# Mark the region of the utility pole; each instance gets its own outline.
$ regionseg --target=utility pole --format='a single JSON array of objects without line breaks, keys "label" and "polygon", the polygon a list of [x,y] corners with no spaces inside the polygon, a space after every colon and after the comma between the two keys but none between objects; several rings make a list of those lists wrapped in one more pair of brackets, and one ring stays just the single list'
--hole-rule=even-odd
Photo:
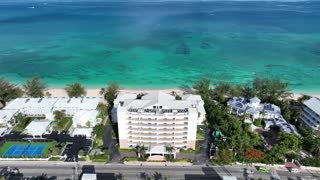
[{"label": "utility pole", "polygon": [[78,180],[79,179],[79,175],[78,171],[79,165],[77,161],[75,161],[76,165],[75,163],[75,168],[74,168],[75,170],[74,175],[75,173],[74,177],[74,180]]}]

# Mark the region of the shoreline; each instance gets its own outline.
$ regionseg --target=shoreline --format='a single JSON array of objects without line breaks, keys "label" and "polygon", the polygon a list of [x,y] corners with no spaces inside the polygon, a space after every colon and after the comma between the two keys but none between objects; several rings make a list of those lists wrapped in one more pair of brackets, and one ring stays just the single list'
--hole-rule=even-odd
[{"label": "shoreline", "polygon": [[[119,90],[121,91],[119,92],[126,93],[132,93],[136,94],[143,93],[148,93],[157,91],[161,91],[166,93],[170,93],[174,91],[176,93],[180,95],[187,93],[187,94],[192,92],[192,89],[190,88],[167,88],[151,89],[146,89],[148,88],[137,89],[123,88]],[[50,93],[52,97],[68,97],[66,91],[62,88],[48,88],[46,91]],[[86,88],[86,92],[87,92],[86,96],[93,97],[102,97],[100,94],[100,88]],[[296,100],[297,99],[303,95],[307,95],[315,97],[320,98],[320,92],[318,93],[308,93],[292,92],[293,94],[291,98]]]}]

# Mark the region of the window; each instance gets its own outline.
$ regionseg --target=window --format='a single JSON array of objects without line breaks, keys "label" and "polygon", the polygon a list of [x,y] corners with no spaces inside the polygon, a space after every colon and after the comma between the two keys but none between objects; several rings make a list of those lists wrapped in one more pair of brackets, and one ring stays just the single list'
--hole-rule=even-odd
[{"label": "window", "polygon": [[156,109],[156,106],[153,106],[153,109]]}]

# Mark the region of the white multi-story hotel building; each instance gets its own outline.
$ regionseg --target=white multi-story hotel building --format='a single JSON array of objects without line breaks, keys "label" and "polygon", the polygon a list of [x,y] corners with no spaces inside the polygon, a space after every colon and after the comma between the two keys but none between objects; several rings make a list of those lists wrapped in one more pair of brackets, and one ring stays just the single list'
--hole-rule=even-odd
[{"label": "white multi-story hotel building", "polygon": [[161,92],[153,92],[142,96],[142,99],[137,99],[137,94],[119,94],[117,98],[114,102],[114,107],[112,115],[113,116],[113,120],[118,122],[119,139],[120,143],[120,148],[128,148],[143,145],[151,148],[167,145],[171,145],[178,149],[183,148],[188,148],[195,149],[197,128],[197,125],[202,123],[205,117],[204,103],[199,95],[184,95],[181,100],[176,100],[174,96]]},{"label": "white multi-story hotel building", "polygon": [[304,124],[313,129],[317,131],[320,131],[320,100],[314,97],[312,97],[312,98],[304,102],[303,110],[301,115],[301,119],[304,123]]}]

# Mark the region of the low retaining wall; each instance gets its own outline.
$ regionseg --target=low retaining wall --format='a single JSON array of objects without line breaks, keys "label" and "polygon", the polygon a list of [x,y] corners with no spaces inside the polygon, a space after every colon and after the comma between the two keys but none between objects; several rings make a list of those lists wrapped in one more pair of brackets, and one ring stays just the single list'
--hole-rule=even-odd
[{"label": "low retaining wall", "polygon": [[0,158],[0,161],[49,161],[50,157],[48,158]]},{"label": "low retaining wall", "polygon": [[141,162],[137,161],[133,162],[125,161],[124,164],[127,165],[144,166],[192,166],[192,163],[186,162]]},{"label": "low retaining wall", "polygon": [[[285,168],[285,165],[283,164],[277,164],[271,165],[271,164],[255,163],[250,164],[253,166],[259,166],[272,167],[281,168]],[[320,167],[305,166],[301,166],[301,169],[305,170],[309,170],[320,171]],[[249,164],[245,164],[237,162],[236,161],[235,165],[241,165],[246,166]]]}]

